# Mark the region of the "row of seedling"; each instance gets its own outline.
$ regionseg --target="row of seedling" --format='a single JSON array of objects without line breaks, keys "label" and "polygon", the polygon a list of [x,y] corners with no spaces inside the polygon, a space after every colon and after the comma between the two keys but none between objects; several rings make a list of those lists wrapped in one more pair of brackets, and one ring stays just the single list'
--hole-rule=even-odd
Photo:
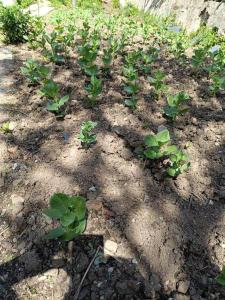
[{"label": "row of seedling", "polygon": [[52,112],[56,113],[59,116],[64,116],[65,114],[65,106],[66,104],[69,100],[69,95],[66,95],[62,97],[60,94],[60,86],[51,79],[51,73],[50,68],[47,67],[40,64],[36,61],[32,59],[28,59],[21,68],[21,72],[27,79],[30,84],[35,85],[40,85],[39,93],[48,100],[47,109]]}]

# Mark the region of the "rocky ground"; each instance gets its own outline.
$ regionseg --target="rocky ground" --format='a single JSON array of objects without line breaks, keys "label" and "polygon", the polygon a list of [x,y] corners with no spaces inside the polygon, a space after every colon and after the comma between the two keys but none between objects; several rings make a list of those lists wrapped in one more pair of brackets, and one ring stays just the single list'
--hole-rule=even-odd
[{"label": "rocky ground", "polygon": [[[37,93],[37,89],[28,85],[18,69],[28,57],[40,58],[39,54],[28,50],[26,46],[1,48],[0,67],[2,80],[0,86],[1,99],[0,112],[0,124],[9,120],[13,128],[12,133],[0,134],[1,170],[0,184],[1,188],[0,242],[0,299],[78,299],[116,299],[149,299],[202,300],[225,299],[225,292],[214,280],[225,260],[225,216],[224,212],[225,196],[224,146],[225,136],[224,94],[214,98],[207,93],[207,78],[193,76],[189,67],[184,67],[169,57],[162,57],[154,65],[167,73],[167,82],[170,87],[170,92],[185,91],[191,96],[191,108],[189,114],[176,120],[175,126],[163,118],[161,111],[163,103],[154,101],[151,96],[151,89],[144,77],[140,78],[142,88],[139,94],[138,109],[133,114],[123,103],[121,61],[116,61],[110,77],[105,82],[103,92],[96,107],[90,110],[84,105],[85,93],[83,87],[85,81],[74,56],[66,66],[54,67],[54,80],[62,85],[62,92],[71,94],[70,110],[64,120],[59,120],[45,108],[45,101]],[[54,224],[42,214],[42,209],[48,206],[50,196],[56,192],[84,195],[87,199],[88,225],[85,234],[71,242],[43,241],[42,237]],[[155,132],[161,124],[170,130],[173,141],[184,147],[191,158],[191,167],[188,173],[181,175],[175,180],[166,177],[159,166],[141,161],[136,151],[147,134]],[[82,148],[78,139],[81,122],[88,119],[97,121],[97,143],[88,150]],[[78,296],[79,285],[89,265],[90,269],[85,277]],[[90,264],[96,254],[96,259]]]}]

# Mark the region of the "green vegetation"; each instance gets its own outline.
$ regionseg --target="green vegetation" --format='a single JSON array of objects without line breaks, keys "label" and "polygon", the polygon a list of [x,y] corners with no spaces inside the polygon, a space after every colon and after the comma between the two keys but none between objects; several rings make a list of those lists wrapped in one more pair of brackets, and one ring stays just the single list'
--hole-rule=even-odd
[{"label": "green vegetation", "polygon": [[0,10],[0,21],[1,27],[6,43],[16,44],[21,43],[26,41],[25,35],[26,36],[27,36],[33,31],[33,27],[32,22],[33,18],[27,13],[24,13],[20,7],[18,6],[11,6],[9,7],[4,7],[4,8]]},{"label": "green vegetation", "polygon": [[68,241],[79,235],[85,231],[86,225],[86,201],[84,197],[78,196],[70,196],[60,193],[59,194],[55,194],[51,197],[50,202],[50,207],[44,210],[44,214],[51,218],[59,221],[60,225],[49,232],[45,237],[47,239],[53,239],[58,238],[64,241]]},{"label": "green vegetation", "polygon": [[189,109],[186,107],[181,107],[182,104],[187,102],[190,99],[188,95],[183,92],[179,92],[178,94],[174,95],[168,96],[167,100],[167,104],[164,108],[164,112],[165,116],[173,120],[173,121],[180,115],[182,115],[186,113]]},{"label": "green vegetation", "polygon": [[5,134],[10,133],[12,130],[10,122],[4,122],[0,128],[0,132],[4,133]]},{"label": "green vegetation", "polygon": [[45,80],[49,77],[50,73],[50,72],[49,68],[45,67],[46,66],[41,65],[36,61],[32,59],[28,59],[24,64],[24,67],[21,67],[21,73],[25,76],[26,76],[28,81],[33,84],[40,84],[41,82],[41,81]]},{"label": "green vegetation", "polygon": [[154,76],[155,77],[148,77],[148,80],[154,88],[157,99],[158,99],[163,95],[161,94],[167,90],[167,87],[165,83],[164,85],[164,80],[166,76],[164,73],[159,70],[157,70]]},{"label": "green vegetation", "polygon": [[220,274],[216,277],[216,281],[220,284],[224,286],[225,286],[225,268],[224,266]]},{"label": "green vegetation", "polygon": [[97,123],[95,122],[89,121],[85,121],[82,123],[81,130],[79,135],[79,139],[80,139],[83,146],[87,148],[96,141],[97,137],[92,131],[97,125]]},{"label": "green vegetation", "polygon": [[176,177],[180,174],[188,170],[190,166],[190,163],[188,157],[182,150],[178,149],[176,145],[170,145],[170,135],[168,130],[164,129],[155,135],[150,135],[145,138],[145,149],[144,153],[145,157],[151,160],[168,159],[169,161],[167,162],[166,169],[167,174],[172,177]]}]

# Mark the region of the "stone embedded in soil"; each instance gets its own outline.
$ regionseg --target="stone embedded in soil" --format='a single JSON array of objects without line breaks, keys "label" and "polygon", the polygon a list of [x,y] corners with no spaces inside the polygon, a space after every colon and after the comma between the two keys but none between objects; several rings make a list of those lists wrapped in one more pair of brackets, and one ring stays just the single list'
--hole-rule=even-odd
[{"label": "stone embedded in soil", "polygon": [[181,294],[176,294],[174,300],[191,300],[190,296]]},{"label": "stone embedded in soil", "polygon": [[117,250],[118,246],[119,245],[115,242],[110,240],[106,240],[104,244],[104,254],[109,255],[115,254]]},{"label": "stone embedded in soil", "polygon": [[183,293],[181,294],[186,294],[190,286],[190,281],[186,280],[184,281],[180,281],[178,284],[178,292]]},{"label": "stone embedded in soil", "polygon": [[22,197],[18,195],[14,194],[11,197],[12,206],[11,211],[12,209],[12,214],[15,215],[16,215],[22,211],[24,207],[24,203],[25,199]]}]

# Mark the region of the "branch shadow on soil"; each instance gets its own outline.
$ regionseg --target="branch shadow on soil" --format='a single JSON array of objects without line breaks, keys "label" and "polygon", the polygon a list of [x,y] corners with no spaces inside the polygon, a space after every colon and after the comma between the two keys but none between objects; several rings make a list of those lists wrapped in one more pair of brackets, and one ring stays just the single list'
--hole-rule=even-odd
[{"label": "branch shadow on soil", "polygon": [[[213,229],[219,220],[222,211],[222,207],[220,203],[216,203],[214,208],[210,208],[207,203],[195,197],[191,199],[191,193],[194,189],[194,179],[188,178],[190,185],[190,190],[186,199],[176,187],[174,180],[166,181],[166,184],[157,180],[149,180],[152,176],[151,172],[147,169],[142,180],[146,192],[152,196],[152,191],[158,184],[157,194],[161,195],[161,200],[155,202],[153,198],[151,198],[145,209],[151,209],[166,220],[166,224],[170,222],[170,217],[166,207],[163,202],[162,199],[173,200],[176,207],[179,213],[176,222],[180,228],[178,238],[183,245],[179,250],[183,256],[183,260],[180,272],[191,279],[191,285],[190,289],[200,289],[202,294],[207,296],[206,291],[213,289],[220,289],[212,283],[210,287],[201,282],[201,278],[207,271],[212,282],[218,271],[217,265],[212,261],[210,251],[208,245],[208,239]],[[88,168],[92,167],[92,181],[96,186],[101,188],[102,183],[104,180],[99,172],[99,167],[105,163],[100,159],[96,160],[92,153],[88,161],[84,164],[76,168],[72,171],[63,166],[54,166],[54,162],[50,167],[61,171],[62,176],[83,177],[91,171]],[[119,135],[119,138],[126,141],[127,147],[130,147],[130,135],[135,136],[135,140],[143,141],[143,137],[133,129],[122,126],[120,129],[126,133]],[[113,209],[117,212],[121,209],[119,202],[125,195],[131,198],[137,197],[125,186],[121,191],[121,196],[112,205]],[[122,227],[115,228],[115,230],[122,232],[130,225],[130,215],[131,211],[138,210],[140,205],[131,208],[124,216],[124,222]],[[212,180],[220,174],[222,170],[216,170],[208,164],[209,173]],[[25,138],[25,143],[14,138],[12,142],[22,148],[29,140],[29,135]],[[136,249],[136,243],[132,236],[125,234],[131,248]],[[112,125],[105,119],[101,110],[99,110],[98,117],[102,121],[111,129]],[[153,272],[159,273],[155,268],[149,267],[151,262],[148,258],[144,263],[147,268],[149,274],[153,269]],[[85,193],[87,186],[82,187],[82,182],[79,182],[81,192]],[[216,148],[209,154],[212,156],[217,154],[218,149]],[[10,266],[10,262],[0,267],[3,270]],[[168,183],[171,195],[168,198],[168,189],[165,188]],[[216,191],[216,182],[213,182],[212,186]],[[101,154],[101,148],[98,149],[97,156]],[[139,258],[141,254],[138,249],[137,254]],[[43,248],[48,247],[48,244],[43,244]],[[207,216],[207,222],[203,221]],[[39,145],[37,145],[37,152],[39,149]],[[71,292],[74,293],[74,287]],[[48,133],[45,137],[47,139]]]}]

